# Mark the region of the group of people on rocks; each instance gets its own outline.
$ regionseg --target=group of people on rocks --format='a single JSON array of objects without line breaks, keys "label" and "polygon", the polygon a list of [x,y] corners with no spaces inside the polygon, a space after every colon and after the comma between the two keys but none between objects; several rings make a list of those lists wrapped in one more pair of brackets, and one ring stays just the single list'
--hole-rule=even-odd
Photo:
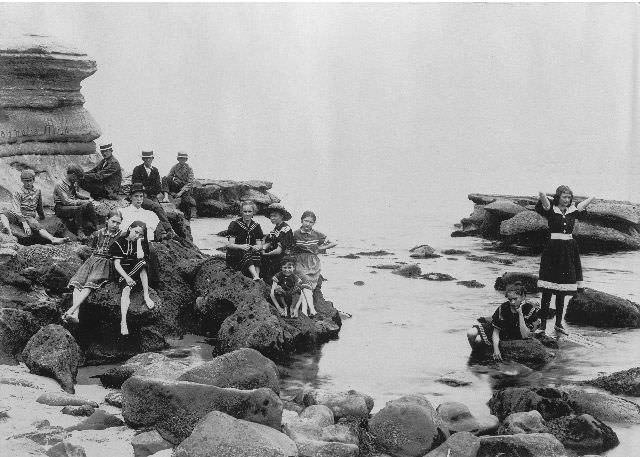
[{"label": "group of people on rocks", "polygon": [[[94,168],[84,171],[79,165],[71,164],[66,168],[66,176],[55,184],[53,193],[54,213],[79,240],[83,240],[97,228],[98,224],[94,201],[103,199],[118,200],[122,184],[122,170],[118,160],[114,157],[112,144],[104,144],[99,147],[102,158]],[[132,187],[142,191],[141,209],[153,211],[157,220],[152,221],[153,231],[157,228],[158,222],[162,222],[163,236],[169,238],[175,236],[161,203],[168,202],[170,193],[178,200],[177,207],[183,212],[186,219],[190,219],[192,207],[196,205],[192,195],[194,176],[192,168],[187,164],[188,155],[182,151],[177,154],[177,163],[170,170],[167,176],[161,179],[158,169],[151,164],[154,159],[153,151],[142,151],[142,163],[134,168],[132,176]],[[21,227],[26,236],[37,242],[65,243],[69,238],[56,237],[42,227],[41,221],[45,219],[41,191],[35,187],[35,172],[29,168],[21,172],[22,188],[14,194],[10,207],[0,208],[0,220],[3,231],[13,234],[12,227]],[[133,206],[122,209],[125,225],[129,217],[135,217],[136,212]],[[87,191],[89,196],[81,195],[80,189]]]},{"label": "group of people on rocks", "polygon": [[317,219],[313,211],[304,211],[301,217],[301,227],[295,231],[286,223],[293,217],[282,204],[276,203],[269,205],[268,210],[273,229],[265,235],[260,224],[253,220],[257,210],[255,203],[248,201],[241,203],[241,215],[230,223],[226,233],[229,241],[227,245],[226,260],[229,267],[239,271],[256,281],[263,281],[271,285],[270,296],[273,303],[282,316],[297,317],[300,311],[306,315],[313,316],[317,313],[314,304],[313,291],[318,287],[321,277],[321,266],[318,252],[337,246],[323,234],[313,229]]},{"label": "group of people on rocks", "polygon": [[491,348],[495,360],[502,360],[499,344],[501,340],[525,339],[534,336],[543,337],[546,333],[546,325],[549,314],[551,298],[555,294],[555,330],[557,335],[569,335],[562,322],[564,313],[565,297],[576,295],[583,287],[583,279],[582,268],[577,244],[572,234],[576,223],[594,197],[590,197],[577,204],[573,204],[573,193],[568,186],[563,185],[558,187],[551,201],[544,192],[539,192],[539,198],[535,210],[547,219],[550,237],[542,253],[537,284],[542,293],[541,306],[534,302],[526,299],[525,287],[519,282],[507,285],[505,293],[507,300],[497,308],[490,318],[482,317],[466,332],[471,348]]}]

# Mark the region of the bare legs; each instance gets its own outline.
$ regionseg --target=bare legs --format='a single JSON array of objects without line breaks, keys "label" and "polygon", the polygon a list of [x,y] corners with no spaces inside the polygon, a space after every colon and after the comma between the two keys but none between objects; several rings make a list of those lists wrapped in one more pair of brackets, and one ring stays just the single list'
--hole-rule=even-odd
[{"label": "bare legs", "polygon": [[475,348],[482,344],[482,340],[478,330],[476,327],[472,327],[467,331],[467,335],[468,341],[471,347],[471,348]]},{"label": "bare legs", "polygon": [[41,228],[38,232],[42,237],[48,240],[53,244],[61,244],[66,242],[70,239],[66,238],[55,237],[46,230]]},{"label": "bare legs", "polygon": [[306,315],[313,316],[317,313],[314,306],[313,294],[313,290],[304,288],[306,289],[302,289],[303,298],[302,303],[302,313]]},{"label": "bare legs", "polygon": [[72,306],[64,313],[63,318],[65,321],[69,320],[73,322],[78,322],[78,316],[79,308],[84,301],[88,298],[92,291],[92,289],[88,288],[81,288],[83,289],[74,288],[72,296]]},{"label": "bare legs", "polygon": [[247,269],[251,275],[253,280],[256,281],[260,279],[260,267],[256,267],[256,266],[252,264],[253,265],[249,265]]},{"label": "bare legs", "polygon": [[[126,320],[127,313],[130,305],[130,296],[132,287],[127,285],[123,288],[121,296],[121,335],[128,335],[129,333]],[[151,299],[149,294],[148,277],[146,269],[142,269],[140,272],[140,282],[142,285],[144,301],[146,305],[149,309],[153,309],[155,307],[155,303]]]}]

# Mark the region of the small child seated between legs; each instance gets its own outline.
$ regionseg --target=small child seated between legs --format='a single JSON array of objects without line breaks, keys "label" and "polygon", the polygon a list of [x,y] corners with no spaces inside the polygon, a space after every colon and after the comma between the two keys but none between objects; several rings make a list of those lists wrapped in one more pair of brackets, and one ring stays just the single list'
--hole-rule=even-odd
[{"label": "small child seated between legs", "polygon": [[[303,299],[303,296],[301,292],[302,288],[306,287],[301,278],[294,273],[295,267],[295,259],[289,257],[285,257],[282,262],[281,271],[274,275],[270,295],[272,301],[282,316],[291,317],[298,317],[298,313]],[[294,298],[298,298],[297,299],[294,306]]]}]

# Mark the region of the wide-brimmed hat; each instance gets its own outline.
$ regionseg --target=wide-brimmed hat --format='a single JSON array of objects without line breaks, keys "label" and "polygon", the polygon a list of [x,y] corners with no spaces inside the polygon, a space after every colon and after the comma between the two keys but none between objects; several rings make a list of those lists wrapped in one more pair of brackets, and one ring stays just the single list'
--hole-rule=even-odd
[{"label": "wide-brimmed hat", "polygon": [[21,180],[34,180],[35,178],[35,174],[34,170],[30,169],[23,169],[20,175]]},{"label": "wide-brimmed hat", "polygon": [[183,158],[188,159],[188,154],[184,152],[178,152],[177,155],[177,159]]},{"label": "wide-brimmed hat", "polygon": [[104,144],[100,145],[100,152],[104,152],[109,151],[113,152],[112,142],[107,144]]},{"label": "wide-brimmed hat", "polygon": [[273,203],[268,206],[268,209],[269,213],[274,212],[278,212],[283,216],[283,220],[286,221],[291,220],[292,216],[281,203]]},{"label": "wide-brimmed hat", "polygon": [[130,196],[137,192],[141,192],[144,193],[144,187],[142,183],[132,183],[130,187],[129,194]]},{"label": "wide-brimmed hat", "polygon": [[142,152],[141,150],[141,157],[142,159],[149,158],[154,158],[154,154],[153,150],[149,150],[147,151],[143,150]]}]

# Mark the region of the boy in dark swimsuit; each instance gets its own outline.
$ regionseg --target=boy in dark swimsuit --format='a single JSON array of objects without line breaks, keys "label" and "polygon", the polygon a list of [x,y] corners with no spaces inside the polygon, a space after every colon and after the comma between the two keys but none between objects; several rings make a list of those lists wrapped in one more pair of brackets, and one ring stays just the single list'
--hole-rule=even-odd
[{"label": "boy in dark swimsuit", "polygon": [[[270,294],[272,301],[282,316],[291,317],[298,317],[298,312],[302,302],[303,296],[300,290],[306,286],[300,277],[294,274],[295,266],[295,260],[289,257],[285,257],[282,262],[281,271],[274,275]],[[297,294],[297,301],[293,307],[294,298]]]}]

